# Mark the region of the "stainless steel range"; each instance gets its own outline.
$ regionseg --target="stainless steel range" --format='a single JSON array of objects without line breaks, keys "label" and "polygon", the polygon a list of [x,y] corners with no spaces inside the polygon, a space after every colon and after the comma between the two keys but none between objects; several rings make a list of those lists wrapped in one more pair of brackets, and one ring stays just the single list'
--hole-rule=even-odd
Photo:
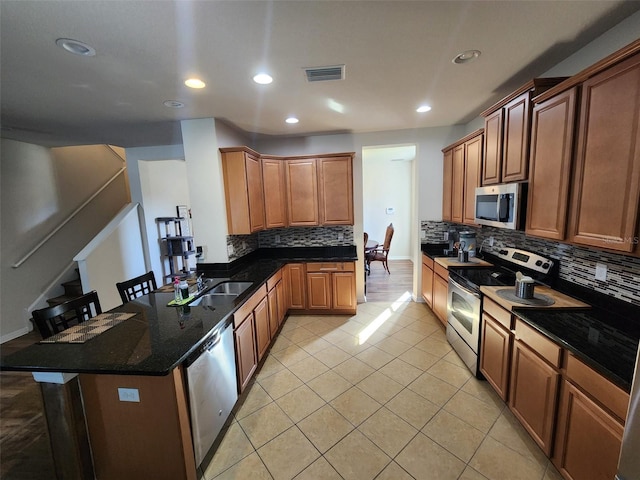
[{"label": "stainless steel range", "polygon": [[449,342],[463,361],[475,376],[481,376],[478,366],[478,356],[480,349],[482,298],[480,290],[481,285],[514,286],[517,271],[532,277],[539,283],[551,286],[557,277],[558,265],[552,260],[528,251],[512,248],[500,248],[502,249],[484,255],[484,259],[495,265],[490,267],[475,267],[471,268],[459,267],[449,268],[449,277],[446,336]]}]

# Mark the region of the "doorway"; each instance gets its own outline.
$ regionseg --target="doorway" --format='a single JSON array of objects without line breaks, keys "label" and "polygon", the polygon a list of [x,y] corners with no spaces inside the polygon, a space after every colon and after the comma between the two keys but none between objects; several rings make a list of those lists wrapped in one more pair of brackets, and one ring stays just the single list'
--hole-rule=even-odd
[{"label": "doorway", "polygon": [[[406,270],[408,261],[412,265],[413,253],[416,240],[414,235],[415,197],[414,187],[415,163],[417,148],[415,144],[406,144],[402,145],[394,145],[363,147],[362,154],[363,176],[363,230],[368,233],[370,239],[383,243],[387,226],[393,222],[394,234],[389,254],[391,276],[390,281],[394,275],[393,263],[400,262],[404,264],[402,270]],[[405,282],[387,281],[385,288],[389,294],[388,288],[394,288],[401,294],[408,290]],[[371,265],[372,271],[368,278],[375,277],[374,270],[383,269],[381,262],[375,262]],[[376,288],[374,282],[367,285],[367,297],[374,293]]]}]

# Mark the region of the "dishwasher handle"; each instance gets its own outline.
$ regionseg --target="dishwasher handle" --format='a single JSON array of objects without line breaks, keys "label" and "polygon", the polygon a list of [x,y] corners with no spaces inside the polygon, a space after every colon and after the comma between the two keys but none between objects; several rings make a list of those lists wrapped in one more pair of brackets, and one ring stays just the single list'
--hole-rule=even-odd
[{"label": "dishwasher handle", "polygon": [[206,351],[210,351],[214,349],[216,345],[220,343],[221,339],[221,330],[223,329],[218,329],[209,339],[203,346],[201,350],[204,352],[206,349]]}]

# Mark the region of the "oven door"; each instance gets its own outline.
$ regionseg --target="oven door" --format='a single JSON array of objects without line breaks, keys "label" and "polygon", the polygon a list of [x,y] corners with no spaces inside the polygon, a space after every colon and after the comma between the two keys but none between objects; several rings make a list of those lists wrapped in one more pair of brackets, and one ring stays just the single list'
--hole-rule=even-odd
[{"label": "oven door", "polygon": [[477,355],[479,351],[480,319],[481,313],[481,295],[464,287],[456,282],[450,276],[448,288],[447,317],[448,323],[458,334],[473,351]]}]

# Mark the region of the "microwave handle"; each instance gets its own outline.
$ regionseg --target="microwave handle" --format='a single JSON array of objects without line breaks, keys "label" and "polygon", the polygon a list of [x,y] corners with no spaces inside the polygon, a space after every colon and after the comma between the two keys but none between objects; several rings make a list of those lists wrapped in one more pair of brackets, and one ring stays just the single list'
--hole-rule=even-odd
[{"label": "microwave handle", "polygon": [[507,195],[499,195],[497,205],[497,221],[503,222],[508,220],[509,196]]}]

